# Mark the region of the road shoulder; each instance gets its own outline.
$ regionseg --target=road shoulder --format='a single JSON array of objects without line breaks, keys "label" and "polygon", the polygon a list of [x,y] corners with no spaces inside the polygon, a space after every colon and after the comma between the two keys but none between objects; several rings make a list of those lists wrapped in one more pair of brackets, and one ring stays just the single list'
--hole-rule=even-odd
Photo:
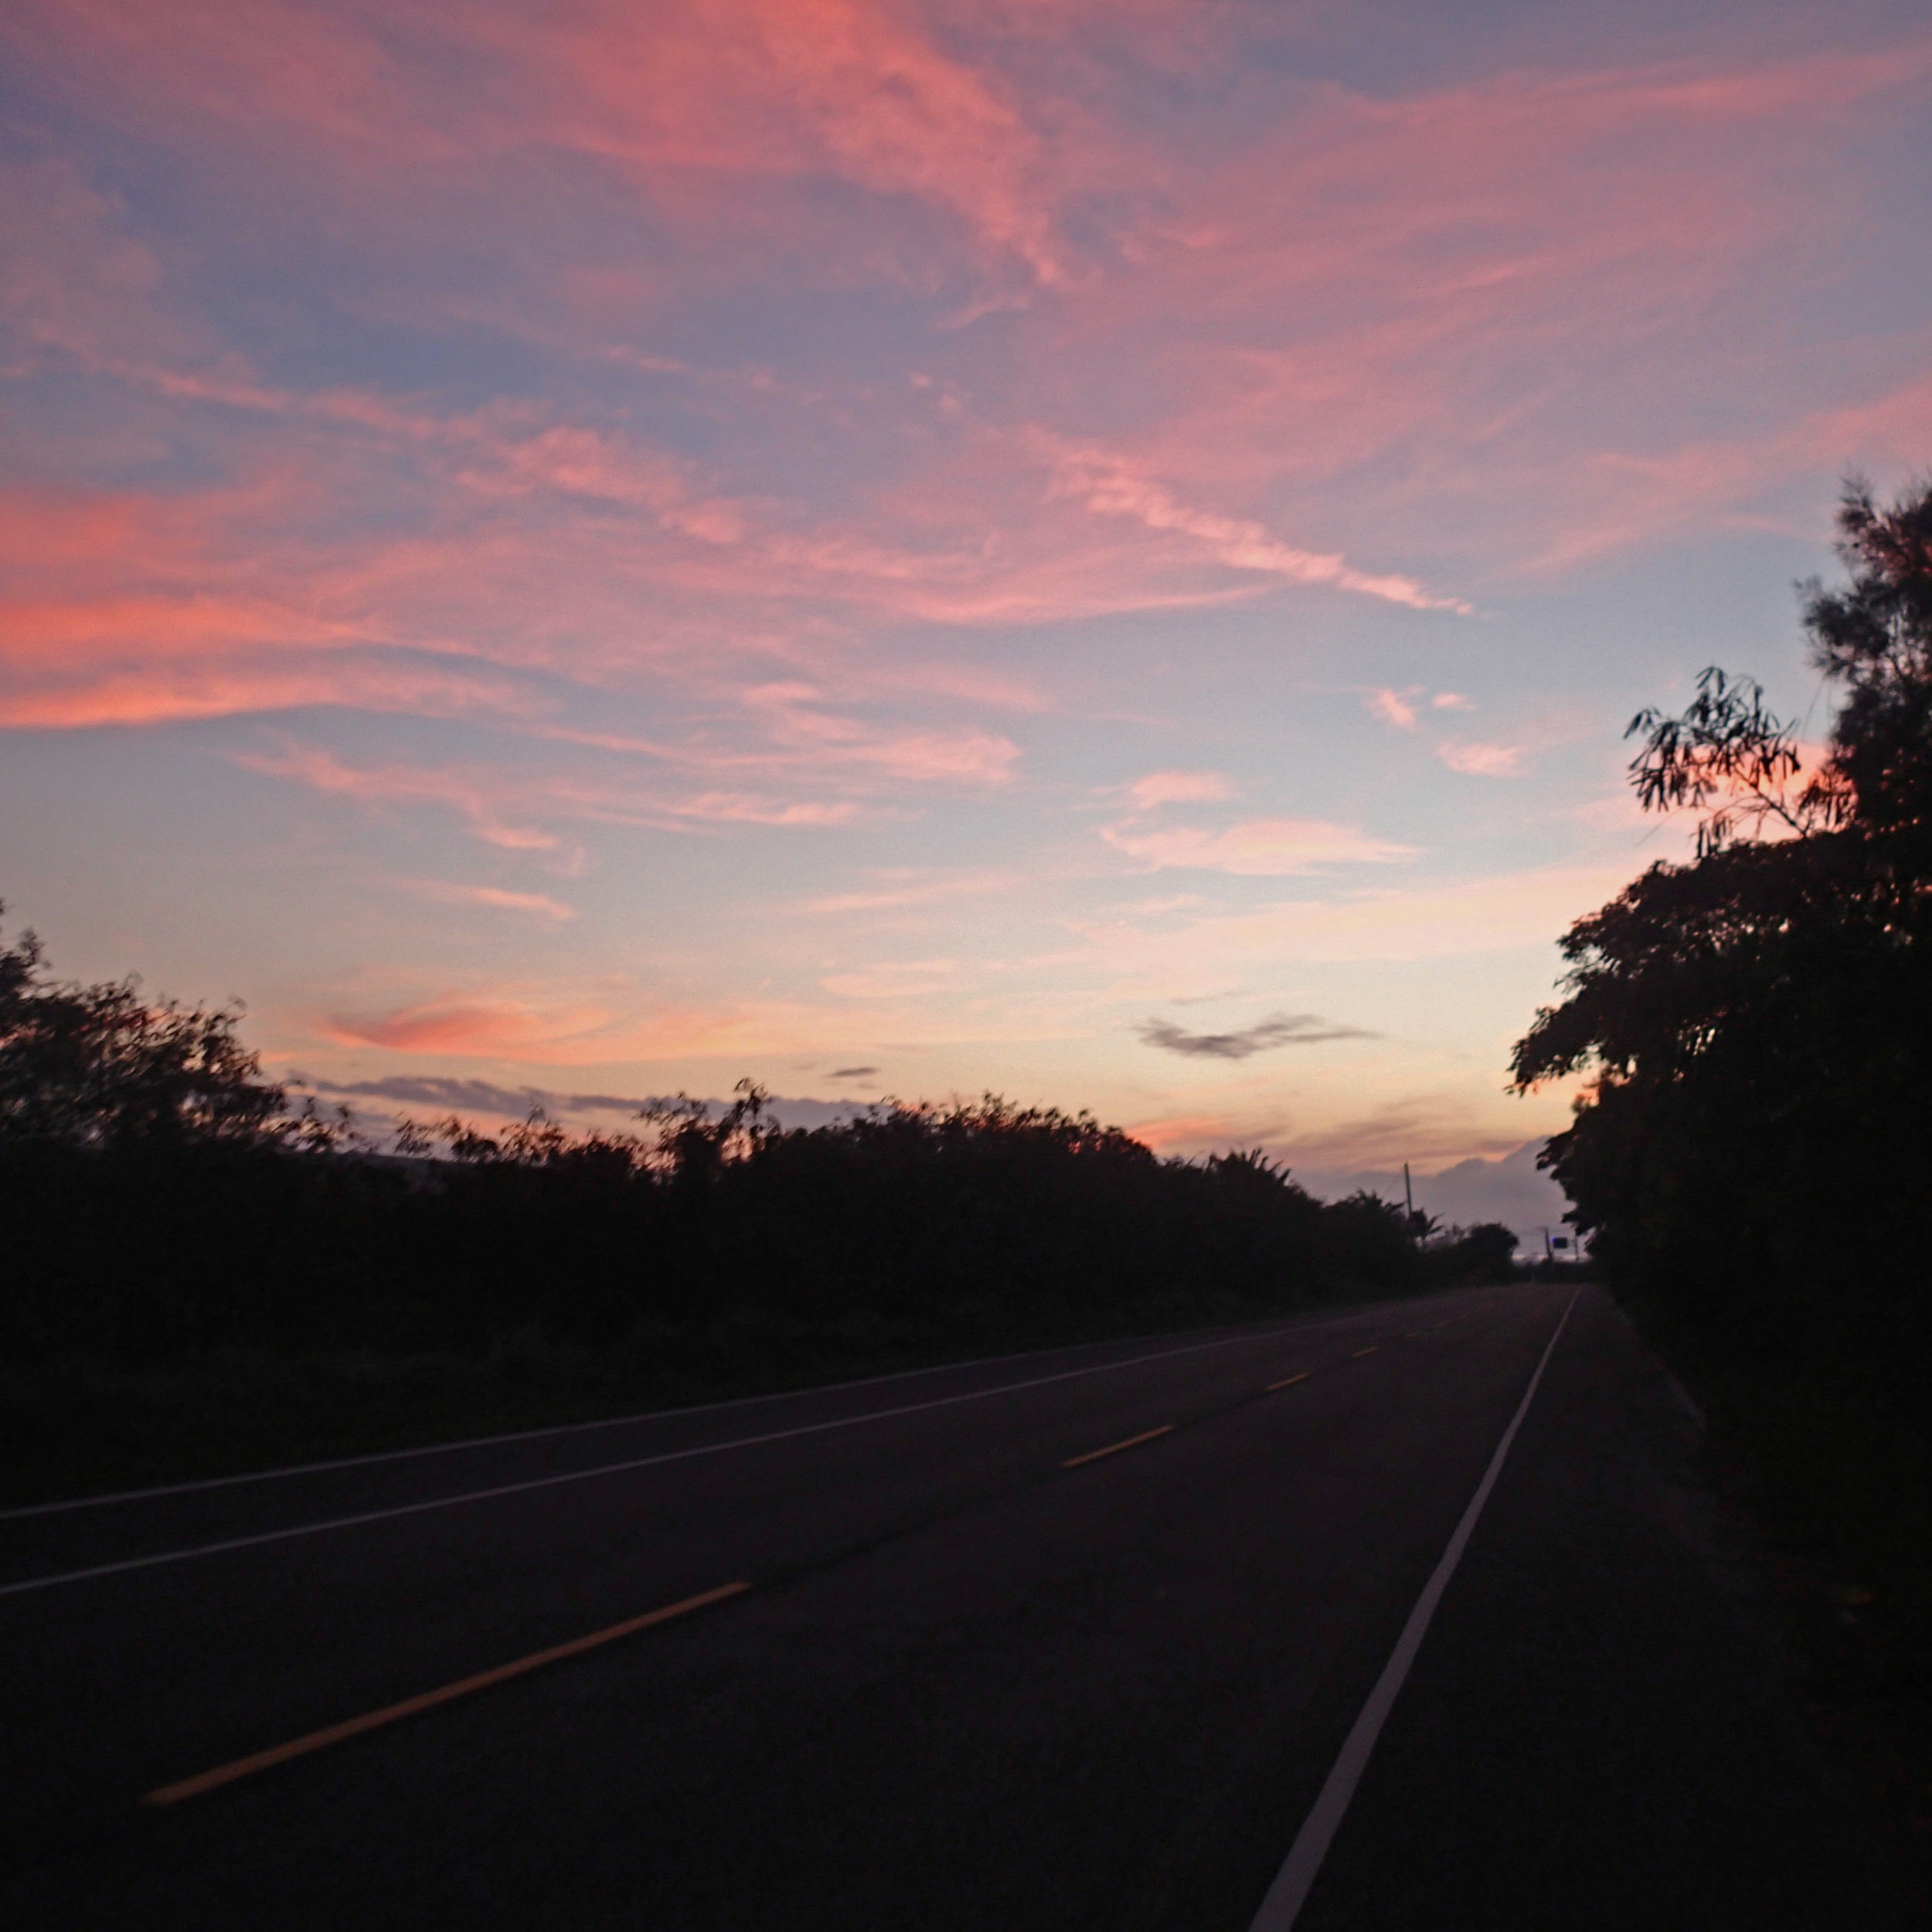
[{"label": "road shoulder", "polygon": [[1697,1431],[1665,1376],[1601,1291],[1587,1291],[1299,1923],[1305,1930],[1447,1925],[1870,1927],[1903,1923],[1897,1884],[1876,1830],[1805,1725],[1764,1574],[1733,1532],[1697,1467]]}]

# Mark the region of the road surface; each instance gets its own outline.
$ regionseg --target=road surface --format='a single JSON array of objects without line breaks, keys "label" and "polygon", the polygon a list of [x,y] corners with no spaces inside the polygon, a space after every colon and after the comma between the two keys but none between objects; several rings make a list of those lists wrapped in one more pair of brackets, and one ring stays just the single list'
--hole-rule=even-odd
[{"label": "road surface", "polygon": [[[1868,1927],[1893,1923],[1874,1846],[1794,1713],[1749,1572],[1728,1556],[1693,1473],[1694,1421],[1599,1291],[1529,1284],[1214,1333],[1066,1349],[652,1417],[0,1518],[0,1639],[5,1658],[0,1913],[19,1927],[175,1926],[1108,1928],[1519,1927]],[[1277,1879],[1325,1788],[1337,1824],[1305,1897],[1284,1903]],[[1380,1682],[1387,1715],[1357,1776],[1338,1774]]]}]

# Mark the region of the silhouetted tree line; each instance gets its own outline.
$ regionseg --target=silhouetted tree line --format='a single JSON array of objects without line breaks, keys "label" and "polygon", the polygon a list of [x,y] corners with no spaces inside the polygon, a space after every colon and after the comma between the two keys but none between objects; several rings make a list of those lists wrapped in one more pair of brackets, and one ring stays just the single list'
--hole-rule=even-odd
[{"label": "silhouetted tree line", "polygon": [[368,1350],[478,1348],[515,1332],[595,1344],[648,1324],[704,1324],[743,1310],[806,1321],[981,1317],[988,1326],[1041,1326],[1140,1303],[1231,1297],[1287,1305],[1351,1289],[1386,1291],[1507,1274],[1511,1236],[1495,1227],[1418,1236],[1399,1207],[1366,1193],[1325,1205],[1258,1151],[1165,1161],[1121,1131],[1051,1109],[1018,1109],[994,1097],[944,1107],[893,1104],[842,1126],[784,1131],[749,1083],[721,1116],[683,1098],[649,1111],[636,1133],[574,1134],[539,1117],[493,1136],[456,1119],[405,1125],[393,1154],[360,1145],[348,1117],[291,1105],[237,1037],[238,1012],[145,1002],[133,981],[86,987],[52,981],[31,933],[0,953],[0,1206],[8,1259],[0,1335],[16,1356],[82,1352],[151,1357],[233,1345]]},{"label": "silhouetted tree line", "polygon": [[1910,1427],[1922,1418],[1932,1347],[1928,1273],[1932,1209],[1932,486],[1883,508],[1858,483],[1848,486],[1838,519],[1845,584],[1801,586],[1815,661],[1837,701],[1826,746],[1808,759],[1793,728],[1767,713],[1757,685],[1709,669],[1682,716],[1640,713],[1629,729],[1643,740],[1631,774],[1646,808],[1691,807],[1704,813],[1693,861],[1654,865],[1611,903],[1575,924],[1562,945],[1570,966],[1561,1003],[1543,1010],[1514,1053],[1519,1085],[1583,1071],[1591,1076],[1570,1128],[1546,1152],[1610,1277],[1717,1360],[1805,1365],[1808,1373],[1847,1377]]}]

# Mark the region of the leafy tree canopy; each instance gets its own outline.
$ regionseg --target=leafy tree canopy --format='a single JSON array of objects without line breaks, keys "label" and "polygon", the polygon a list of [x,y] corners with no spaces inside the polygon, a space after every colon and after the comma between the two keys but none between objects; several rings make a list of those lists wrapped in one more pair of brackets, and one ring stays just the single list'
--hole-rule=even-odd
[{"label": "leafy tree canopy", "polygon": [[1770,713],[1756,684],[1710,668],[1681,716],[1641,711],[1629,728],[1642,742],[1630,775],[1646,808],[1702,813],[1696,859],[1655,865],[1566,935],[1563,998],[1541,1011],[1513,1053],[1517,1087],[1580,1072],[1591,1077],[1571,1128],[1545,1154],[1611,1265],[1655,1292],[1718,1299],[1721,1278],[1761,1311],[1777,1301],[1903,1310],[1923,1236],[1917,1225],[1932,1179],[1932,482],[1883,507],[1855,481],[1838,514],[1845,583],[1800,587],[1813,657],[1836,702],[1826,744],[1808,757],[1792,726]]},{"label": "leafy tree canopy", "polygon": [[1680,717],[1641,711],[1629,728],[1645,740],[1630,770],[1646,808],[1703,810],[1695,863],[1657,862],[1608,906],[1577,922],[1563,941],[1568,998],[1543,1011],[1515,1053],[1518,1086],[1594,1067],[1613,1079],[1679,1069],[1710,1046],[1740,996],[1772,992],[1782,967],[1820,964],[1819,944],[1840,959],[1861,948],[1903,949],[1920,934],[1932,875],[1932,484],[1883,511],[1863,485],[1850,487],[1840,509],[1840,553],[1852,574],[1843,589],[1805,586],[1805,621],[1816,663],[1842,698],[1821,764],[1800,784],[1803,763],[1793,728],[1765,710],[1760,687],[1713,667],[1701,675],[1696,699]]},{"label": "leafy tree canopy", "polygon": [[332,1144],[341,1128],[308,1111],[289,1115],[285,1089],[262,1078],[258,1057],[237,1039],[240,1007],[217,1009],[143,999],[137,979],[87,985],[54,980],[46,970],[43,946],[29,930],[0,947],[0,1136],[95,1148],[155,1139],[297,1145]]}]

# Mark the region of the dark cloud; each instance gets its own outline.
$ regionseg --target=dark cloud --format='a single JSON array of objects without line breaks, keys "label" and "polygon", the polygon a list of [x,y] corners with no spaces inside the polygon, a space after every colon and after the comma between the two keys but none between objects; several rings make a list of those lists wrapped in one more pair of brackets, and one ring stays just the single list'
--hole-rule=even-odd
[{"label": "dark cloud", "polygon": [[[604,1113],[635,1117],[641,1110],[664,1104],[662,1097],[562,1094],[532,1087],[509,1089],[481,1080],[426,1076],[394,1076],[377,1080],[345,1083],[292,1076],[290,1085],[334,1098],[382,1101],[467,1116],[481,1114],[522,1119],[537,1107],[552,1117],[565,1121],[587,1114]],[[770,1116],[784,1127],[815,1129],[870,1114],[872,1105],[855,1100],[822,1100],[800,1097],[771,1096],[768,1103]],[[699,1102],[709,1117],[719,1118],[733,1103],[725,1098],[708,1098]],[[876,1068],[845,1069],[836,1078],[872,1074]]]},{"label": "dark cloud", "polygon": [[1185,1056],[1238,1060],[1283,1046],[1346,1039],[1366,1039],[1377,1036],[1362,1029],[1332,1025],[1316,1015],[1276,1013],[1246,1028],[1225,1033],[1193,1033],[1170,1022],[1150,1019],[1136,1029],[1145,1043]]},{"label": "dark cloud", "polygon": [[834,1070],[829,1076],[831,1079],[837,1080],[871,1078],[877,1074],[879,1069],[872,1066],[860,1066]]},{"label": "dark cloud", "polygon": [[319,1092],[352,1098],[377,1099],[454,1111],[522,1116],[536,1107],[547,1112],[608,1112],[632,1115],[655,1103],[648,1098],[603,1094],[560,1094],[531,1087],[511,1090],[485,1081],[444,1077],[396,1076],[376,1080],[345,1083],[323,1080],[305,1083]]}]

